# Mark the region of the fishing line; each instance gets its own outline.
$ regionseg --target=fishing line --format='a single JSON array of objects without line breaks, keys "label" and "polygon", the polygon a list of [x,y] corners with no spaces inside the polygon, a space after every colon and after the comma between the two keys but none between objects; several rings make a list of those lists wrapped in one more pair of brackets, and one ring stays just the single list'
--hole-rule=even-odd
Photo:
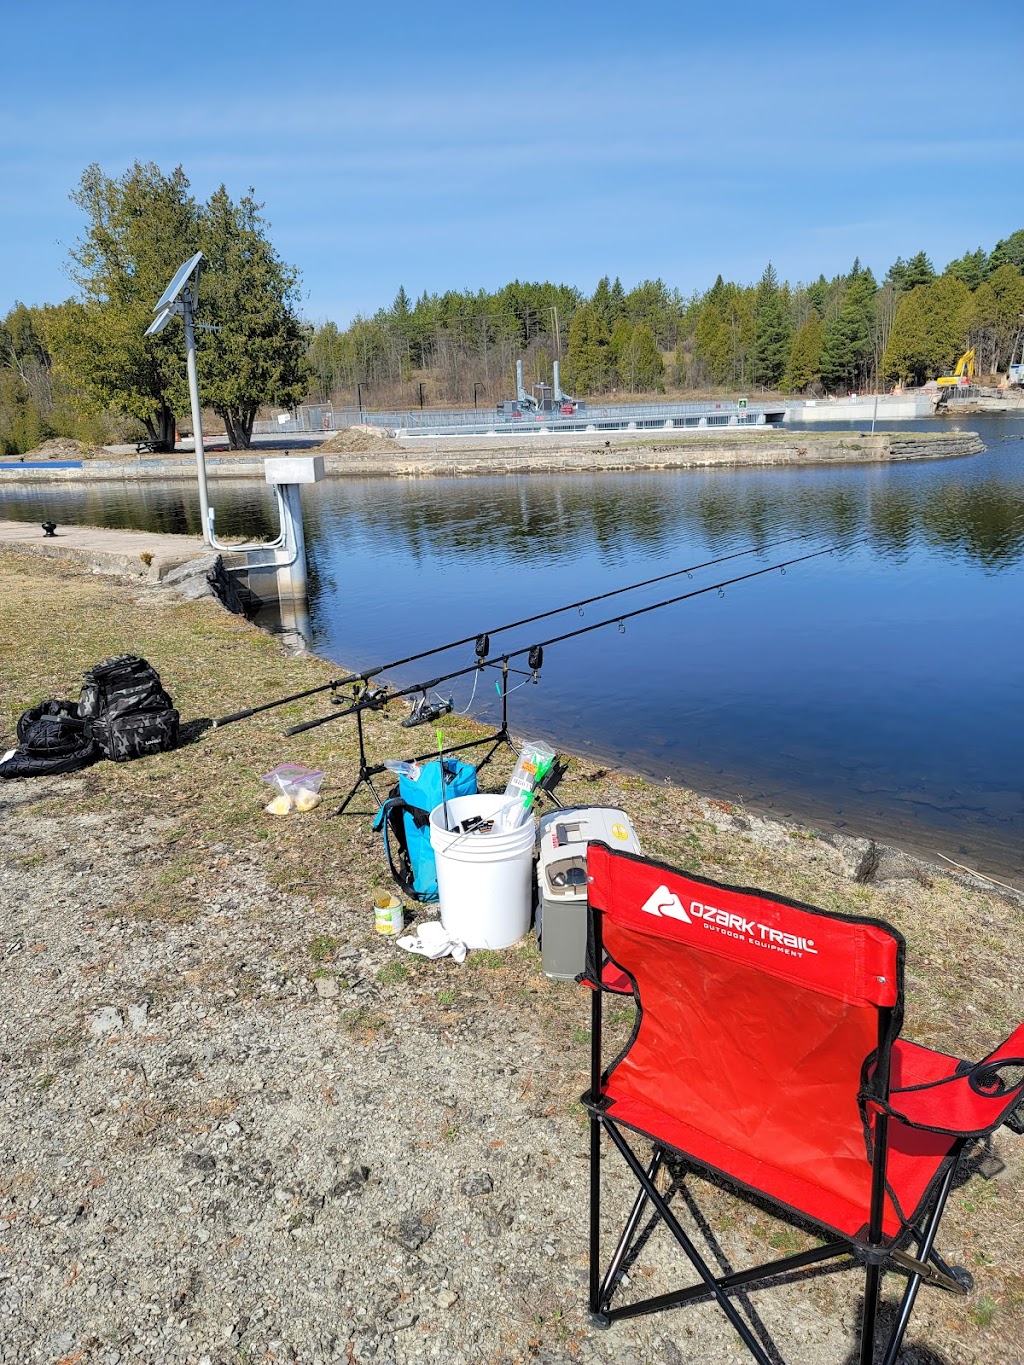
[{"label": "fishing line", "polygon": [[469,643],[477,642],[479,667],[488,651],[480,652],[480,642],[489,642],[489,635],[512,630],[575,609],[582,613],[584,607],[623,594],[752,554],[759,554],[770,548],[811,538],[816,532],[808,532],[769,541],[705,561],[560,606],[494,628],[488,633],[476,633],[355,674],[351,674],[282,698],[220,717],[212,722],[214,729],[283,705],[357,682],[363,682],[380,674]]},{"label": "fishing line", "polygon": [[[723,595],[725,588],[820,557],[833,554],[836,549],[847,549],[867,541],[868,537],[860,537],[841,546],[834,545],[697,589],[584,626],[526,647],[511,651],[501,656],[500,663],[526,655],[536,663],[535,672],[540,667],[544,648],[561,643],[612,625],[621,626],[625,621],[716,591]],[[388,701],[426,691],[485,667],[498,667],[498,662],[486,665],[479,661],[474,664],[389,693]],[[359,703],[352,707],[290,727],[284,732],[286,736],[293,736],[365,708]]]}]

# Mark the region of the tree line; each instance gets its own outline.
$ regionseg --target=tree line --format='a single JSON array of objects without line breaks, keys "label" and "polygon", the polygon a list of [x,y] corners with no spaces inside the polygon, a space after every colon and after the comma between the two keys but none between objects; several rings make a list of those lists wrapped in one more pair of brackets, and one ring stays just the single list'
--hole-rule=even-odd
[{"label": "tree line", "polygon": [[223,421],[231,446],[246,447],[260,406],[293,407],[304,400],[387,409],[441,404],[490,406],[513,393],[515,361],[523,358],[528,383],[551,383],[556,359],[564,391],[582,397],[723,389],[817,394],[921,383],[949,370],[960,353],[973,346],[979,373],[1004,371],[1020,346],[1024,321],[1024,229],[936,269],[924,252],[893,262],[881,283],[856,259],[848,273],[793,285],[780,279],[770,262],[755,285],[716,280],[710,288],[687,297],[658,278],[625,290],[619,279],[602,278],[590,296],[564,283],[514,281],[495,291],[450,291],[411,298],[402,286],[390,306],[341,328],[331,320],[313,327],[300,318],[299,273],[277,255],[252,189],[236,203],[222,186],[204,203],[197,201],[181,167],[166,175],[156,165],[137,163],[116,180],[90,165],[71,196],[84,215],[85,231],[69,253],[67,271],[77,293],[64,303],[30,307],[18,302],[0,324],[0,454],[22,454],[53,434],[95,442],[144,434],[160,449],[170,449],[188,406],[180,329],[174,324],[152,339],[143,335],[173,267],[201,249],[206,256],[197,309],[202,399]]},{"label": "tree line", "polygon": [[680,389],[780,390],[795,394],[823,394],[922,383],[949,370],[962,352],[973,346],[980,374],[1005,370],[1020,345],[1024,318],[1024,229],[984,250],[980,248],[948,263],[940,274],[923,251],[892,264],[881,282],[856,259],[847,273],[794,285],[781,281],[770,262],[755,286],[726,281],[720,275],[710,289],[686,298],[659,278],[626,291],[618,279],[603,278],[589,297],[571,286],[516,281],[497,291],[425,293],[412,303],[402,287],[391,305],[342,329],[330,321],[315,329],[310,345],[311,395],[318,401],[350,402],[358,395],[378,407],[408,408],[419,402],[459,404],[510,396],[514,360],[523,358],[531,381],[551,382],[553,359],[561,357],[562,387],[578,396],[655,393],[670,384]]}]

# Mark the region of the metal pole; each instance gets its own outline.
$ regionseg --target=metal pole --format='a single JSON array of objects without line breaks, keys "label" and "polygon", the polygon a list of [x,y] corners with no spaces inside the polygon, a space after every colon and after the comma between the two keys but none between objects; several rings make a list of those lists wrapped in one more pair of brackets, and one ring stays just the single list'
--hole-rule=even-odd
[{"label": "metal pole", "polygon": [[876,390],[874,398],[873,413],[871,427],[871,434],[875,434],[875,426],[877,417],[878,405],[878,401],[877,382],[876,384]]},{"label": "metal pole", "polygon": [[210,516],[202,425],[199,395],[193,323],[191,289],[186,289],[183,295],[183,321],[187,352],[187,372],[193,425],[203,539],[205,544],[211,544]]},{"label": "metal pole", "polygon": [[362,396],[362,384],[357,381],[357,397],[358,409],[361,415],[363,411]]}]

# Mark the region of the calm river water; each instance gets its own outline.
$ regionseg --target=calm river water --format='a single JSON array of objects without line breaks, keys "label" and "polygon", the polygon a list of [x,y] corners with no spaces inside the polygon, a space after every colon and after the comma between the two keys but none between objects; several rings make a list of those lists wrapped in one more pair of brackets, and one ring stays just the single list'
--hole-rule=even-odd
[{"label": "calm river water", "polygon": [[[963,424],[982,433],[988,453],[963,459],[873,466],[416,480],[334,480],[304,491],[314,649],[345,668],[375,665],[451,639],[490,629],[494,655],[822,546],[841,545],[836,553],[681,603],[547,649],[540,685],[524,685],[509,701],[512,730],[776,813],[945,855],[1024,886],[1024,423],[974,417]],[[0,516],[197,531],[199,510],[193,484],[19,489],[0,483]],[[676,579],[497,637],[499,624],[782,537],[810,538]],[[269,490],[253,482],[215,480],[210,482],[220,535],[276,532]],[[473,661],[465,647],[388,675],[406,686]],[[476,714],[497,714],[490,677],[472,700]],[[470,680],[454,684],[456,706],[470,704]],[[396,727],[396,756],[411,739]]]}]

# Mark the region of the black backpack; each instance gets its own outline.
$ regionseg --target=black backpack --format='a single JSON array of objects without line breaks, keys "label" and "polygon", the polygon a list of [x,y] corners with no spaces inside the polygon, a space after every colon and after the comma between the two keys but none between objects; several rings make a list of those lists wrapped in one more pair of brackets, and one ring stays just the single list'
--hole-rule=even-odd
[{"label": "black backpack", "polygon": [[102,751],[91,735],[89,728],[79,715],[78,703],[70,701],[49,700],[32,707],[21,716],[17,724],[18,747],[0,766],[0,778],[15,778],[65,774],[84,768],[102,757]]},{"label": "black backpack", "polygon": [[163,687],[158,672],[145,660],[135,655],[119,655],[101,662],[86,673],[78,706],[78,717],[88,725],[92,737],[105,757],[120,762],[175,748],[178,741],[179,714]]}]

